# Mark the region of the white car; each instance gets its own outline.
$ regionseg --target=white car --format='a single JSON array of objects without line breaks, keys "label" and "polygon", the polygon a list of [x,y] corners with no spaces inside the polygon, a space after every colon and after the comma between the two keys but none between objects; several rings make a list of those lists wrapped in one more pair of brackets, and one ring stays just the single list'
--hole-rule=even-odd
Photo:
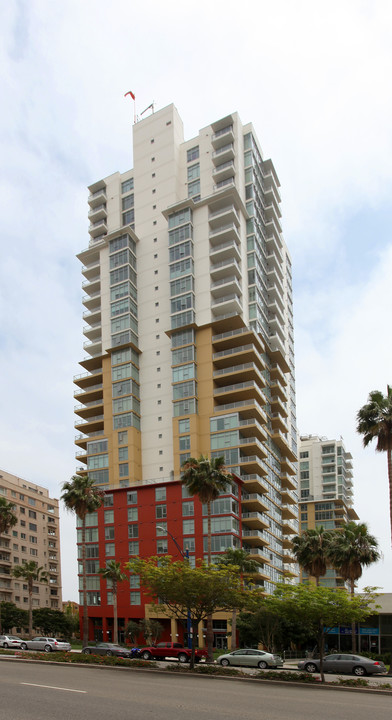
[{"label": "white car", "polygon": [[47,652],[67,651],[71,651],[71,646],[68,642],[64,642],[52,637],[45,637],[39,636],[31,640],[23,641],[21,644],[21,649],[26,650],[39,650]]},{"label": "white car", "polygon": [[19,637],[10,635],[0,635],[0,647],[7,648],[20,648],[23,642]]},{"label": "white car", "polygon": [[255,649],[247,649],[245,648],[222,655],[218,658],[218,662],[223,666],[233,666],[256,667],[260,669],[283,667],[283,659],[278,655],[269,653]]}]

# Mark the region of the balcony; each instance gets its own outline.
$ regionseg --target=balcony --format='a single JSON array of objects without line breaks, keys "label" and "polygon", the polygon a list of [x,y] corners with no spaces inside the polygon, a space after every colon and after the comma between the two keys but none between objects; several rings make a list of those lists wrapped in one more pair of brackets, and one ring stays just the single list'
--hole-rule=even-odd
[{"label": "balcony", "polygon": [[107,213],[107,208],[106,203],[102,203],[98,205],[97,205],[88,212],[88,218],[91,222],[92,223],[98,222],[100,220],[105,219],[106,221]]},{"label": "balcony", "polygon": [[288,432],[288,427],[286,423],[279,412],[275,412],[271,414],[272,436],[274,440],[278,445],[283,442],[285,446],[288,442],[286,435]]},{"label": "balcony", "polygon": [[215,282],[212,283],[210,288],[212,297],[215,298],[223,297],[228,295],[231,293],[240,296],[242,292],[241,285],[238,280],[234,275],[230,277],[224,277]]},{"label": "balcony", "polygon": [[252,474],[245,474],[241,476],[241,478],[244,484],[243,486],[245,491],[251,495],[255,494],[260,495],[266,494],[269,492],[269,488],[268,484],[262,476],[257,473]]},{"label": "balcony", "polygon": [[256,381],[259,386],[264,387],[266,385],[264,377],[260,372],[258,368],[254,362],[250,362],[248,363],[235,365],[214,370],[213,377],[217,384],[227,383],[228,379],[228,376],[233,375],[233,380],[238,379],[237,374],[241,372],[241,378],[243,381],[250,380]]},{"label": "balcony", "polygon": [[80,431],[86,434],[102,432],[104,428],[104,418],[103,413],[86,419],[80,420],[75,421],[74,425],[76,429],[80,429]]},{"label": "balcony", "polygon": [[261,547],[265,546],[269,544],[269,539],[267,535],[263,531],[255,529],[246,529],[242,528],[242,539],[246,541],[250,546]]},{"label": "balcony", "polygon": [[231,124],[221,129],[212,135],[211,140],[213,146],[215,151],[221,149],[228,144],[234,143],[234,134],[233,125]]},{"label": "balcony", "polygon": [[265,459],[268,455],[264,445],[255,437],[241,437],[239,441],[239,445],[242,449],[246,449],[248,453],[252,452],[257,456]]},{"label": "balcony", "polygon": [[82,267],[82,273],[84,277],[88,280],[90,280],[100,274],[100,264],[99,255],[90,263]]},{"label": "balcony", "polygon": [[291,534],[297,535],[298,533],[298,524],[288,520],[289,519],[285,519],[283,520],[282,521],[282,530],[284,535],[293,535]]},{"label": "balcony", "polygon": [[280,352],[283,357],[285,357],[286,353],[285,345],[280,333],[271,331],[268,335],[268,341],[272,352]]},{"label": "balcony", "polygon": [[298,511],[297,506],[293,504],[284,503],[283,502],[281,506],[282,514],[282,519],[286,520],[298,520]]},{"label": "balcony", "polygon": [[101,411],[103,411],[103,403],[102,392],[101,397],[98,399],[75,406],[74,412],[82,418],[87,419],[96,416]]},{"label": "balcony", "polygon": [[235,183],[234,178],[228,178],[228,179],[220,181],[213,186],[213,192],[216,193],[226,189],[229,187],[235,187]]},{"label": "balcony", "polygon": [[217,228],[223,225],[231,224],[233,223],[237,226],[239,226],[240,222],[239,214],[233,203],[219,208],[209,213],[208,220],[211,228]]},{"label": "balcony", "polygon": [[260,382],[265,386],[265,381],[264,376],[260,374],[265,368],[265,363],[256,345],[251,344],[229,348],[213,354],[214,366],[220,368],[228,368],[237,360],[247,361],[244,365],[240,366],[250,365],[254,366],[258,372],[258,376],[263,378]]},{"label": "balcony", "polygon": [[102,396],[103,383],[98,383],[87,388],[79,389],[75,390],[74,394],[74,398],[77,399],[85,405],[94,401],[102,400],[103,394]]},{"label": "balcony", "polygon": [[95,208],[102,204],[106,203],[106,186],[102,186],[102,187],[98,189],[94,192],[91,192],[88,198],[88,203],[91,208]]},{"label": "balcony", "polygon": [[101,334],[102,330],[101,322],[100,321],[93,324],[89,325],[83,327],[83,333],[86,338],[90,340],[98,340],[101,338]]},{"label": "balcony", "polygon": [[296,476],[292,476],[292,477],[284,473],[281,473],[280,476],[282,486],[282,490],[285,489],[291,490],[293,491],[297,491],[297,483]]},{"label": "balcony", "polygon": [[211,306],[214,316],[218,316],[225,315],[228,313],[234,313],[238,315],[242,313],[242,298],[236,293],[231,293],[231,294],[213,299]]},{"label": "balcony", "polygon": [[239,465],[241,473],[250,474],[261,474],[268,475],[268,469],[263,460],[257,455],[251,455],[247,456],[243,455],[240,455],[239,460]]},{"label": "balcony", "polygon": [[238,229],[236,224],[233,222],[218,226],[209,232],[209,239],[212,246],[220,245],[223,241],[234,240],[238,245],[240,242],[240,237]]},{"label": "balcony", "polygon": [[89,233],[92,238],[97,238],[98,236],[105,235],[107,232],[107,226],[106,219],[102,219],[90,224],[88,230]]},{"label": "balcony", "polygon": [[239,264],[235,258],[232,256],[224,260],[216,262],[210,266],[210,274],[212,279],[216,280],[227,276],[231,276],[235,275],[239,280],[241,277],[241,269]]},{"label": "balcony", "polygon": [[255,511],[257,512],[243,512],[241,516],[243,525],[243,532],[244,530],[244,524],[250,529],[263,530],[269,528],[269,523],[268,519],[262,513]]},{"label": "balcony", "polygon": [[241,399],[252,398],[256,398],[263,405],[267,402],[263,392],[256,382],[252,381],[248,381],[246,382],[238,383],[216,388],[214,390],[214,397],[222,397],[222,400],[226,400],[229,402],[234,402]]},{"label": "balcony", "polygon": [[272,395],[270,399],[270,403],[271,409],[272,410],[274,414],[279,413],[283,418],[287,418],[288,416],[287,408],[285,404],[283,403],[278,395]]},{"label": "balcony", "polygon": [[[241,432],[241,436],[246,436],[251,433],[254,434],[254,432],[260,441],[267,442],[268,438],[267,433],[264,427],[259,423],[257,419],[253,417],[254,418],[242,419],[240,420],[239,425]],[[266,423],[266,417],[263,411],[261,411],[263,415]]]},{"label": "balcony", "polygon": [[268,314],[268,322],[271,327],[273,323],[277,323],[279,327],[283,328],[285,325],[285,319],[284,314],[279,304],[274,300],[270,300],[267,304]]},{"label": "balcony", "polygon": [[91,297],[93,295],[99,294],[100,288],[100,275],[98,274],[82,283],[82,287],[85,292]]},{"label": "balcony", "polygon": [[227,143],[217,150],[212,153],[212,161],[215,166],[217,166],[226,162],[233,161],[235,157],[234,143]]},{"label": "balcony", "polygon": [[102,367],[94,371],[80,374],[73,376],[73,382],[81,388],[86,388],[98,384],[97,381],[102,381]]},{"label": "balcony", "polygon": [[83,347],[86,352],[91,356],[94,357],[102,355],[102,340],[100,336],[97,340],[90,341],[83,343]]}]

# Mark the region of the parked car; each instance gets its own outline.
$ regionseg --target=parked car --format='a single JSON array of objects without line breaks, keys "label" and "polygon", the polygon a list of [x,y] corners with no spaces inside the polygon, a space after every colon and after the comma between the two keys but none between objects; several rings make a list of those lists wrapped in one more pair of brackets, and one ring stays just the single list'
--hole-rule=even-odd
[{"label": "parked car", "polygon": [[217,659],[222,666],[234,666],[257,667],[260,669],[283,667],[283,661],[280,655],[268,653],[260,650],[244,648],[222,655]]},{"label": "parked car", "polygon": [[[323,668],[325,673],[349,674],[353,674],[357,676],[363,676],[369,674],[375,674],[386,673],[387,669],[383,662],[375,661],[369,658],[357,655],[349,654],[332,654],[325,656],[323,663]],[[319,672],[320,668],[320,659],[313,659],[311,660],[303,660],[298,663],[298,669],[311,673]]]},{"label": "parked car", "polygon": [[23,641],[18,637],[17,636],[7,635],[0,635],[0,647],[7,648],[20,648]]},{"label": "parked car", "polygon": [[89,645],[82,648],[82,653],[87,654],[101,655],[112,656],[116,656],[128,658],[133,658],[139,655],[139,648],[125,648],[115,644],[102,642],[98,642],[94,645]]},{"label": "parked car", "polygon": [[68,642],[64,642],[52,637],[47,637],[37,636],[31,640],[23,641],[21,644],[21,649],[26,650],[39,650],[47,652],[67,651],[71,651],[71,646]]},{"label": "parked car", "polygon": [[[174,642],[161,642],[156,645],[145,647],[140,650],[140,655],[143,659],[148,660],[154,659],[163,660],[166,658],[173,658],[178,659],[179,662],[186,663],[190,661],[191,655],[191,649],[185,648],[182,644]],[[202,658],[207,657],[207,649],[196,649],[195,654],[195,662],[198,663]]]}]

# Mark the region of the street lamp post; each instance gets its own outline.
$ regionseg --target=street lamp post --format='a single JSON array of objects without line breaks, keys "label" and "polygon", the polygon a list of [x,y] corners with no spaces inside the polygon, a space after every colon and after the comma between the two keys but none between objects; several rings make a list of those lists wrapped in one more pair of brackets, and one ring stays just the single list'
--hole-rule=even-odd
[{"label": "street lamp post", "polygon": [[[184,551],[180,546],[177,541],[171,533],[161,526],[157,525],[157,529],[163,530],[165,532],[170,536],[179,552],[180,552],[181,556],[189,562],[189,550],[187,549]],[[191,628],[192,630],[191,621],[191,614],[188,608],[187,617],[187,643],[188,649],[192,649],[192,645]]]}]

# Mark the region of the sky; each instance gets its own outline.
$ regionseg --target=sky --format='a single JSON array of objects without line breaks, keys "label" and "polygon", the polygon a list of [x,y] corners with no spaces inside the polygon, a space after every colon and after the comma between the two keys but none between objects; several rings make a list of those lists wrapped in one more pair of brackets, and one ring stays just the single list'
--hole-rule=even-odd
[{"label": "sky", "polygon": [[[186,139],[194,137],[202,127],[236,110],[244,123],[252,121],[266,157],[272,158],[281,182],[283,231],[293,262],[298,427],[299,433],[341,438],[353,456],[355,509],[379,541],[383,559],[365,572],[359,586],[374,585],[392,593],[392,565],[386,456],[364,447],[356,431],[356,414],[373,388],[384,391],[392,379],[392,336],[389,332],[392,291],[392,97],[389,89],[392,70],[392,5],[389,0],[241,0],[202,0],[198,2],[105,0],[0,0],[0,201],[2,206],[0,273],[0,468],[48,488],[52,497],[60,497],[61,485],[75,473],[73,376],[81,371],[77,363],[83,358],[81,266],[74,255],[88,246],[87,185],[116,171],[124,172],[132,166],[132,103],[123,94],[134,91],[139,113],[153,101],[157,110],[174,102],[183,120]],[[63,600],[78,600],[74,518],[61,511]]]}]

